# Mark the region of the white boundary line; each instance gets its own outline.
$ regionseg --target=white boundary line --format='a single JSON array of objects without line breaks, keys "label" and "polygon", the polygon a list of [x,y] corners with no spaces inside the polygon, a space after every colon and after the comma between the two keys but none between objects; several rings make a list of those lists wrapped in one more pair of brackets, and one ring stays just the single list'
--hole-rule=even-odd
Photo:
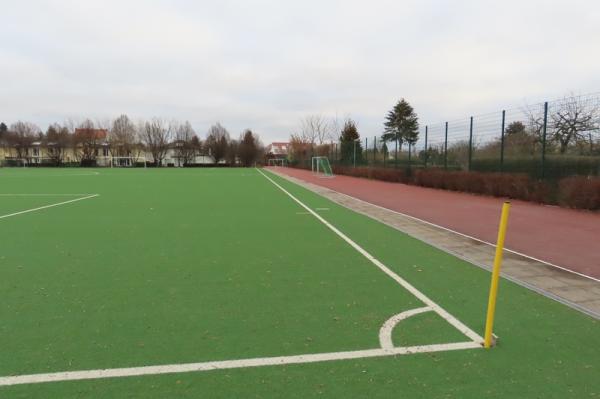
[{"label": "white boundary line", "polygon": [[[456,234],[469,239],[491,246],[495,248],[496,244],[474,237],[428,221],[391,209],[387,208],[335,190],[324,186],[319,186],[333,192],[364,203],[378,208],[386,210],[422,223]],[[527,258],[564,271],[578,275],[582,277],[590,279],[600,283],[600,279],[575,271],[569,269],[552,263],[505,247],[504,251],[510,252],[517,255]],[[296,178],[310,184],[315,184],[298,178]],[[290,176],[295,178],[294,176]]]},{"label": "white boundary line", "polygon": [[[433,352],[482,348],[481,344],[482,338],[388,268],[346,236],[274,181],[258,169],[258,172],[304,208],[369,260],[428,306],[406,311],[394,316],[386,321],[380,331],[380,342],[382,348],[363,350],[297,355],[216,361],[182,364],[75,371],[10,376],[0,377],[0,386],[96,379],[166,374],[254,367],[346,360]],[[473,341],[464,342],[403,347],[394,347],[391,338],[391,333],[394,327],[402,320],[414,315],[429,311],[434,311]],[[6,217],[99,196],[95,194],[87,197],[81,198],[0,217]]]},{"label": "white boundary line", "polygon": [[[600,320],[600,314],[592,310],[572,301],[520,279],[501,272],[502,277],[512,282],[549,298],[595,318]],[[474,260],[449,248],[442,247],[439,244],[410,233],[405,233],[414,238],[442,251],[450,254],[469,263],[488,271],[491,271],[490,266]],[[329,190],[364,203],[399,214],[400,213],[353,197],[330,189]],[[393,229],[402,231],[398,227],[384,220],[376,220]],[[343,206],[369,218],[373,219],[373,216],[360,210],[356,210],[349,208],[341,204],[339,206]],[[593,281],[596,281],[594,277],[584,276],[589,278]],[[540,261],[542,264],[547,262]],[[408,214],[404,216],[410,217]],[[462,235],[460,232],[456,234]],[[525,255],[522,256],[529,258]]]},{"label": "white boundary line", "polygon": [[392,337],[392,333],[395,326],[400,322],[414,315],[420,314],[426,312],[433,311],[433,309],[428,306],[425,307],[417,308],[405,311],[391,317],[384,323],[380,329],[379,336],[380,344],[383,349],[392,349],[395,347],[393,343]]},{"label": "white boundary line", "polygon": [[306,205],[257,168],[258,172],[297,203],[309,212],[322,223],[340,237],[377,267],[411,293],[438,314],[462,333],[478,344],[484,339],[474,331],[461,322],[424,294],[394,272],[359,245],[343,233]]},{"label": "white boundary line", "polygon": [[458,343],[440,344],[385,349],[381,348],[366,350],[312,354],[259,358],[255,358],[182,364],[92,370],[63,372],[0,377],[0,386],[5,386],[40,383],[108,378],[194,372],[266,366],[270,366],[311,363],[329,361],[356,359],[423,353],[481,348],[479,344],[472,342],[462,342]]},{"label": "white boundary line", "polygon": [[37,211],[50,208],[59,206],[71,203],[88,199],[98,197],[100,194],[92,194],[94,195],[89,195],[85,197],[79,198],[52,204],[39,207],[4,215],[0,215],[0,219],[3,219],[23,214]]},{"label": "white boundary line", "polygon": [[87,193],[78,193],[72,194],[62,193],[58,194],[46,193],[0,193],[0,196],[58,196],[56,197],[65,196],[88,196],[93,195],[95,194]]},{"label": "white boundary line", "polygon": [[[31,174],[19,175],[21,172],[16,173],[18,174],[5,174],[0,177],[10,178],[13,177],[17,178],[30,177],[54,177],[77,176],[96,176],[101,174],[97,171],[92,171],[90,172],[67,173],[49,174],[39,174],[35,173]],[[22,168],[17,168],[20,169]]]}]

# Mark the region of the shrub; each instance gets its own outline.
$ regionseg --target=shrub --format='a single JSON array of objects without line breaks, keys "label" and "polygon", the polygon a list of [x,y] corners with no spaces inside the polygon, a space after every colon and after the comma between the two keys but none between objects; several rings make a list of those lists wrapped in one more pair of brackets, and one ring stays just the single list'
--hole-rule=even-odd
[{"label": "shrub", "polygon": [[559,182],[559,203],[564,206],[575,208],[594,210],[600,209],[600,177],[590,178],[578,176],[579,177],[570,177],[563,179]]},{"label": "shrub", "polygon": [[334,165],[333,170],[334,174],[373,179],[389,182],[397,182],[444,190],[458,191],[498,197],[505,197],[541,203],[554,204],[573,208],[595,210],[600,209],[600,177],[569,177],[561,179],[557,184],[555,180],[544,181],[531,179],[527,174],[505,173],[490,173],[446,170],[441,168],[419,169],[407,169],[356,167]]},{"label": "shrub", "polygon": [[383,168],[355,167],[341,166],[337,165],[332,167],[334,174],[365,178],[374,179],[389,182],[407,182],[407,175],[403,169]]},{"label": "shrub", "polygon": [[547,202],[551,199],[546,197],[549,193],[545,185],[532,181],[526,174],[509,174],[455,171],[447,171],[440,169],[422,169],[415,172],[413,180],[414,184],[427,187],[457,191],[461,191],[499,197],[507,197],[517,199]]},{"label": "shrub", "polygon": [[[557,180],[574,175],[591,176],[595,176],[600,175],[600,157],[596,156],[554,155],[547,155],[545,160],[544,173],[545,178]],[[542,169],[541,156],[532,157],[534,156],[509,157],[505,158],[502,171],[506,173],[525,173],[534,178],[542,178]],[[471,170],[483,172],[500,172],[500,163],[499,158],[477,158],[472,160]]]}]

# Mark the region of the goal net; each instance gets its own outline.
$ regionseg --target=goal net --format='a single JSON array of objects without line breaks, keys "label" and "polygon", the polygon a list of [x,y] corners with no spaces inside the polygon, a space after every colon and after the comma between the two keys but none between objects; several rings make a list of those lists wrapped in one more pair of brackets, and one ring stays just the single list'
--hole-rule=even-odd
[{"label": "goal net", "polygon": [[1,160],[0,165],[4,167],[26,167],[28,163],[28,160],[23,158],[9,157],[4,158],[6,159]]},{"label": "goal net", "polygon": [[268,161],[268,165],[271,166],[279,166],[283,167],[287,165],[286,164],[287,160],[283,158],[279,158],[281,159],[269,159]]},{"label": "goal net", "polygon": [[319,157],[312,157],[311,163],[311,167],[312,173],[320,177],[334,177],[331,166],[327,157],[317,156]]},{"label": "goal net", "polygon": [[142,167],[146,168],[147,166],[146,157],[128,157],[124,156],[122,157],[116,156],[112,156],[114,157],[110,157],[110,168],[117,167]]}]

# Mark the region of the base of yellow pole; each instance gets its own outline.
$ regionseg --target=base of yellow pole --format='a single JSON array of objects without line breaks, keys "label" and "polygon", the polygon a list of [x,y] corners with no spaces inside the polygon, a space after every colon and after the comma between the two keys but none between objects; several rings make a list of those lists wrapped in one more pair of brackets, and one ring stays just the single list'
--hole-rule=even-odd
[{"label": "base of yellow pole", "polygon": [[[496,334],[492,334],[491,342],[489,347],[495,347],[497,344],[499,340],[499,338]],[[481,344],[484,345],[484,343]]]}]

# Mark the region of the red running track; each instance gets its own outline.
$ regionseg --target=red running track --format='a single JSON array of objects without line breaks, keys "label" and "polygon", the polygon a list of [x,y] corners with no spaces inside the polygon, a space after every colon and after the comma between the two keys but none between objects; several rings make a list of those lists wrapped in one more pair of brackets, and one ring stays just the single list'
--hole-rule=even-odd
[{"label": "red running track", "polygon": [[[332,179],[320,178],[305,170],[278,167],[277,171],[308,182],[320,185],[385,208],[406,214],[490,243],[495,243],[497,236],[497,229],[503,199],[394,183],[385,182],[345,176],[337,176]],[[598,279],[600,275],[600,213],[580,211],[513,200],[506,244],[507,249]]]}]

